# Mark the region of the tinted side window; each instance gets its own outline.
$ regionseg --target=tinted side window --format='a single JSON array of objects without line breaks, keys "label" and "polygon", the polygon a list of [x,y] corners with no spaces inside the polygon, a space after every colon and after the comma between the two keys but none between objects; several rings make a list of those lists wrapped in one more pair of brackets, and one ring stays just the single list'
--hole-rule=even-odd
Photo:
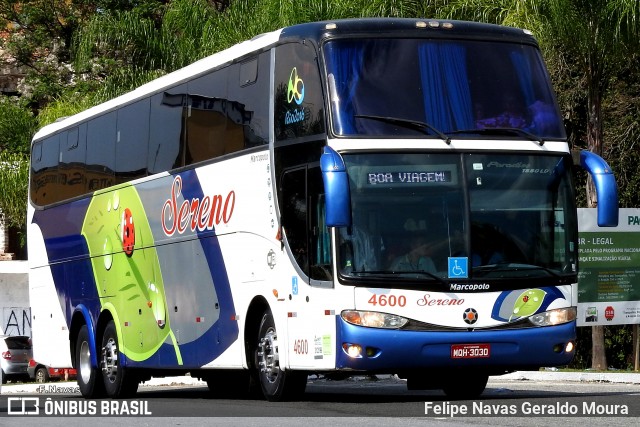
[{"label": "tinted side window", "polygon": [[189,105],[186,123],[185,163],[190,164],[214,158],[241,149],[243,145],[241,126],[229,119],[231,115],[237,114],[238,107],[228,99],[227,89],[229,70],[229,66],[215,71],[191,81],[188,85],[189,93]]},{"label": "tinted side window", "polygon": [[115,184],[114,175],[115,165],[116,123],[116,112],[110,112],[94,119],[88,122],[86,168],[87,166],[87,190],[91,192],[111,186]]},{"label": "tinted side window", "polygon": [[308,213],[306,199],[306,167],[294,170],[285,172],[282,178],[281,183],[282,204],[281,208],[282,216],[282,225],[291,251],[298,265],[305,274],[309,275],[309,252],[307,230]]},{"label": "tinted side window", "polygon": [[317,54],[313,47],[297,43],[290,43],[278,47],[276,51],[275,84],[275,105],[274,124],[276,140],[281,140],[323,133],[325,132],[324,117],[324,106],[322,88],[317,60]]},{"label": "tinted side window", "polygon": [[36,142],[33,146],[31,160],[32,174],[30,191],[33,202],[38,205],[45,205],[56,202],[56,192],[58,185],[58,175],[59,135],[54,135],[44,140]]},{"label": "tinted side window", "polygon": [[86,154],[86,141],[87,125],[84,123],[60,134],[60,140],[59,173],[61,187],[58,196],[59,200],[80,196],[86,192],[86,170],[85,166]]},{"label": "tinted side window", "polygon": [[243,127],[244,148],[268,144],[269,120],[269,90],[270,86],[269,65],[269,53],[265,52],[256,57],[242,63],[233,65],[233,69],[231,75],[229,97],[232,102],[239,109],[229,118]]},{"label": "tinted side window", "polygon": [[312,279],[324,281],[332,279],[331,247],[329,230],[324,223],[325,211],[324,190],[320,168],[317,166],[302,167],[286,171],[283,175],[281,181],[281,207],[282,225],[291,251],[300,269]]},{"label": "tinted side window", "polygon": [[187,89],[185,85],[180,85],[151,97],[149,131],[149,140],[147,162],[148,171],[152,174],[170,170],[184,165],[181,147],[181,136],[183,132],[184,117],[183,112],[186,108]]},{"label": "tinted side window", "polygon": [[122,182],[146,176],[147,172],[147,157],[149,133],[149,123],[150,99],[145,99],[124,107],[118,110],[117,125],[118,123],[116,150],[116,178],[117,182]]}]

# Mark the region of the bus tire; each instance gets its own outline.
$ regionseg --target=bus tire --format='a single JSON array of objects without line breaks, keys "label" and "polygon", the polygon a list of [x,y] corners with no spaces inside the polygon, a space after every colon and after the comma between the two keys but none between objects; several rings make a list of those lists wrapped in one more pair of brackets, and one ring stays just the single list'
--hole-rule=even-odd
[{"label": "bus tire", "polygon": [[106,393],[109,398],[124,398],[129,397],[135,394],[139,383],[134,371],[128,368],[121,366],[120,355],[120,346],[114,321],[110,320],[106,326],[102,337],[101,358],[101,362],[102,376]]},{"label": "bus tire", "polygon": [[444,384],[442,388],[445,394],[452,400],[464,400],[477,398],[484,392],[488,379],[488,375],[481,373],[469,373],[469,374],[452,378],[452,379]]},{"label": "bus tire", "polygon": [[269,401],[281,401],[290,400],[295,397],[299,397],[303,394],[306,387],[307,379],[307,375],[305,372],[286,370],[280,369],[279,352],[279,347],[274,320],[271,311],[267,310],[263,315],[259,325],[257,347],[255,351],[255,366],[264,397]]},{"label": "bus tire", "polygon": [[91,349],[89,335],[87,326],[83,325],[80,329],[77,336],[75,344],[75,364],[77,371],[77,383],[82,396],[86,398],[99,398],[104,396],[104,387],[102,377],[98,368],[91,365]]}]

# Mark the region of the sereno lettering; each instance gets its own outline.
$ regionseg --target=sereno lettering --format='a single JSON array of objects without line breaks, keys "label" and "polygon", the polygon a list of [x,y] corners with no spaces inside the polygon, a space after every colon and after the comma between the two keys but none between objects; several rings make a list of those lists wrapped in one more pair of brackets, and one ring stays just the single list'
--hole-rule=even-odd
[{"label": "sereno lettering", "polygon": [[228,223],[232,217],[235,205],[235,191],[230,191],[223,199],[222,195],[205,196],[200,199],[184,200],[178,207],[178,200],[182,193],[182,178],[178,174],[174,179],[171,190],[171,197],[165,201],[161,214],[161,220],[164,233],[168,236],[174,235],[175,233],[182,234],[189,228],[192,232],[199,231],[211,230],[217,225],[224,223]]},{"label": "sereno lettering", "polygon": [[425,294],[424,297],[417,300],[417,306],[447,306],[460,305],[464,304],[465,299],[450,298],[432,299],[430,294]]}]

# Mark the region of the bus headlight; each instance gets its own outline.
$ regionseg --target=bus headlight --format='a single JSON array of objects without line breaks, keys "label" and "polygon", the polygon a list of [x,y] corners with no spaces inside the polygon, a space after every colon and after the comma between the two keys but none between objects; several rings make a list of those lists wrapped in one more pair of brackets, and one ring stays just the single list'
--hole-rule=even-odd
[{"label": "bus headlight", "polygon": [[403,327],[408,321],[408,319],[396,315],[384,313],[367,311],[346,310],[341,313],[342,319],[351,324],[367,327],[397,329]]},{"label": "bus headlight", "polygon": [[529,321],[536,326],[550,326],[557,325],[570,322],[576,319],[577,315],[576,307],[568,307],[559,309],[551,310],[545,312],[539,313],[529,317]]}]

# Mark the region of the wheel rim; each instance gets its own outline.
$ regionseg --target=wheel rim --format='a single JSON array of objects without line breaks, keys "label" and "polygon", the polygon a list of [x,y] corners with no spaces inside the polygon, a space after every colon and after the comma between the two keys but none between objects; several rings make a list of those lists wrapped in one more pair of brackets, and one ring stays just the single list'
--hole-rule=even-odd
[{"label": "wheel rim", "polygon": [[38,369],[38,370],[36,373],[36,382],[40,383],[44,383],[45,376],[43,371],[41,370],[43,369]]},{"label": "wheel rim", "polygon": [[270,383],[276,382],[279,371],[279,360],[277,338],[276,332],[273,328],[269,328],[265,334],[265,336],[260,339],[258,355],[258,360],[260,371]]},{"label": "wheel rim", "polygon": [[79,366],[80,376],[84,384],[86,384],[89,382],[91,375],[91,368],[90,351],[88,342],[82,341],[79,356]]},{"label": "wheel rim", "polygon": [[115,341],[113,338],[109,338],[102,350],[103,361],[102,364],[102,370],[105,375],[105,378],[111,382],[115,382],[118,373],[117,358],[117,346]]}]

